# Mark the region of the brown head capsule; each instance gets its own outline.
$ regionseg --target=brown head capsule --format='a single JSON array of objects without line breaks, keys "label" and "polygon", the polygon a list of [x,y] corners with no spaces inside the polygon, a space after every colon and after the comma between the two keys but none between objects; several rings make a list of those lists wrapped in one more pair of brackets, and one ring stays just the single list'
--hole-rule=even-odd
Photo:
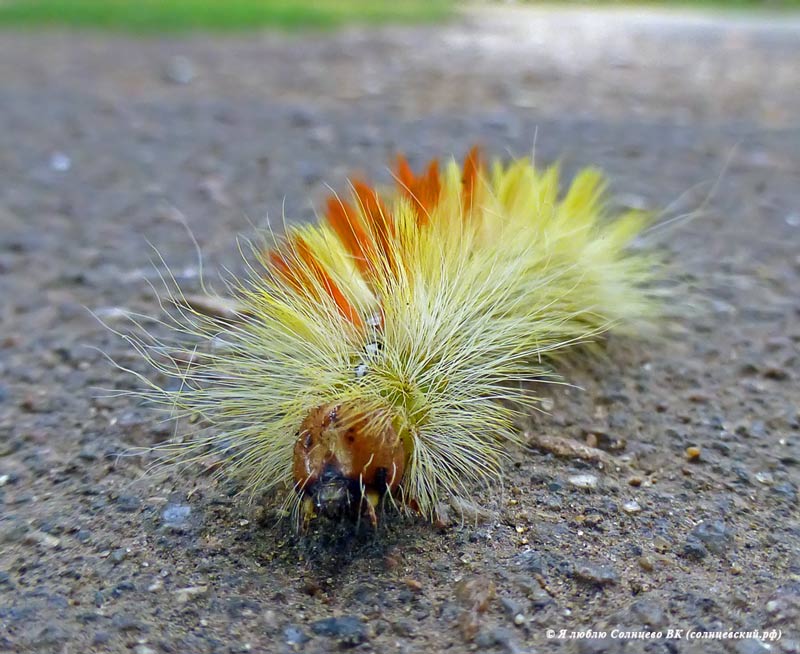
[{"label": "brown head capsule", "polygon": [[302,423],[294,449],[293,469],[295,486],[302,497],[304,517],[308,519],[318,514],[334,517],[355,513],[363,507],[370,520],[375,523],[375,507],[382,496],[397,489],[403,477],[406,459],[405,447],[389,416],[381,412],[365,412],[356,405],[344,403],[319,406],[312,410]]}]

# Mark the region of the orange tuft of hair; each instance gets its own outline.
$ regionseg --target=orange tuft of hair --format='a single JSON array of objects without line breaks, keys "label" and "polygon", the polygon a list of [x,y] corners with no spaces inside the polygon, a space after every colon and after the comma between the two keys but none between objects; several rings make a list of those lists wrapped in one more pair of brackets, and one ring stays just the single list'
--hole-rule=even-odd
[{"label": "orange tuft of hair", "polygon": [[403,193],[411,199],[417,215],[417,226],[423,226],[429,222],[431,212],[439,200],[441,185],[438,159],[432,159],[424,175],[416,176],[409,165],[407,159],[402,155],[398,157],[396,175],[398,183]]},{"label": "orange tuft of hair", "polygon": [[298,293],[303,294],[317,301],[321,299],[317,290],[320,287],[333,301],[342,316],[359,329],[364,327],[360,314],[312,251],[307,242],[299,236],[295,235],[288,244],[293,251],[296,258],[293,263],[282,253],[278,251],[272,251],[269,255],[270,262],[277,273]]},{"label": "orange tuft of hair", "polygon": [[464,160],[462,178],[462,205],[466,216],[472,210],[480,174],[483,167],[480,148],[475,144],[469,151]]}]

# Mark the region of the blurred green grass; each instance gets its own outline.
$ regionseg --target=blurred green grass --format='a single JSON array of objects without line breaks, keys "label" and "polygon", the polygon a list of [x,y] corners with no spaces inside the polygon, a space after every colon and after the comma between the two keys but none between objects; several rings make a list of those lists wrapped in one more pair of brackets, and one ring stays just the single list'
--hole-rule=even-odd
[{"label": "blurred green grass", "polygon": [[634,6],[671,8],[713,8],[723,10],[729,9],[733,11],[748,10],[774,11],[796,10],[800,8],[800,0],[516,0],[516,4],[532,6],[568,6],[592,8],[599,7],[629,7]]},{"label": "blurred green grass", "polygon": [[416,22],[432,21],[445,17],[453,7],[453,0],[0,0],[0,27],[17,26],[39,27],[44,26],[108,29],[146,33],[151,32],[175,32],[201,30],[241,30],[268,27],[291,29],[311,27],[326,28],[349,23]]}]

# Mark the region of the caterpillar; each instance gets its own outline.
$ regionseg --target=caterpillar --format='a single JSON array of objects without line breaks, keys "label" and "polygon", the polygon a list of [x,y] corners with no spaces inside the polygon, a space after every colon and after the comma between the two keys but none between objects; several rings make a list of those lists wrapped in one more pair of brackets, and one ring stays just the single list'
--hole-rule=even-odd
[{"label": "caterpillar", "polygon": [[[380,502],[386,501],[434,521],[443,502],[466,499],[481,485],[490,489],[500,482],[507,444],[522,441],[516,421],[540,406],[532,382],[557,381],[559,359],[599,339],[610,330],[633,334],[659,312],[650,288],[659,268],[657,255],[632,247],[650,218],[639,210],[615,214],[608,209],[605,177],[595,167],[581,170],[562,194],[557,165],[539,171],[530,158],[488,162],[476,146],[462,162],[433,160],[418,173],[399,155],[390,186],[377,188],[360,178],[352,179],[347,194],[329,196],[318,224],[290,226],[279,236],[267,234],[246,253],[247,274],[229,281],[233,309],[224,316],[211,316],[177,292],[168,337],[131,340],[153,366],[179,383],[161,387],[149,380],[146,392],[179,417],[196,416],[203,428],[172,445],[176,453],[194,458],[215,455],[225,462],[221,473],[241,477],[250,493],[281,489],[288,509],[302,526],[319,517],[377,521]],[[169,355],[177,347],[193,356]]]}]

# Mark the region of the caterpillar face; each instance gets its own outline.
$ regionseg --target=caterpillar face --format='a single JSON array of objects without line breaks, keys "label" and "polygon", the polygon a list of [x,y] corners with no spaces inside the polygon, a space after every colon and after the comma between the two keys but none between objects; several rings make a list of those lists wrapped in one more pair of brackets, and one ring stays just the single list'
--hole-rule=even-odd
[{"label": "caterpillar face", "polygon": [[295,486],[302,499],[303,516],[306,521],[320,514],[330,518],[357,515],[363,510],[372,522],[376,522],[375,508],[381,497],[396,490],[401,483],[405,469],[406,453],[404,445],[386,412],[365,412],[351,403],[322,405],[312,410],[302,422],[294,448],[293,470]]}]

